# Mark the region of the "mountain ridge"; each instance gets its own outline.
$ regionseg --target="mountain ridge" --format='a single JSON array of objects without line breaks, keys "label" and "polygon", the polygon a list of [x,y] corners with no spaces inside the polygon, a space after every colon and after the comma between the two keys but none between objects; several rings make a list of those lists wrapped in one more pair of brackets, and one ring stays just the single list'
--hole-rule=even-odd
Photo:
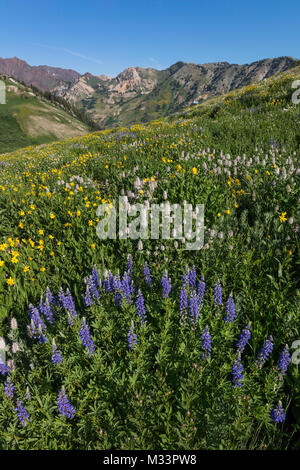
[{"label": "mountain ridge", "polygon": [[179,61],[162,70],[158,70],[152,67],[144,68],[137,66],[131,66],[122,71],[115,77],[110,77],[104,74],[96,76],[88,72],[81,74],[71,69],[63,69],[45,66],[31,66],[19,58],[7,59],[0,59],[0,74],[5,69],[11,71],[10,75],[22,81],[28,85],[32,84],[41,90],[46,89],[55,95],[67,101],[89,115],[102,128],[126,125],[138,122],[145,122],[177,112],[190,105],[195,101],[201,101],[211,97],[227,93],[237,88],[257,82],[293,67],[300,62],[289,55],[280,57],[258,60],[249,64],[231,64],[225,61],[201,64]]},{"label": "mountain ridge", "polygon": [[79,73],[71,69],[66,69],[44,65],[34,66],[29,65],[27,62],[17,57],[4,59],[0,57],[0,73],[13,77],[21,82],[23,82],[27,85],[33,85],[43,91],[51,91],[58,83],[71,81],[82,76]]}]

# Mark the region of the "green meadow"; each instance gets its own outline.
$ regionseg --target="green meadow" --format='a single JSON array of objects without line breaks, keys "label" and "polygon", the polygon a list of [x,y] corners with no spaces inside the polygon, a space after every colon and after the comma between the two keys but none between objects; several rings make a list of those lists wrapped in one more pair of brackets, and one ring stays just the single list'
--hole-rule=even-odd
[{"label": "green meadow", "polygon": [[[8,100],[10,111],[0,105],[1,144],[7,152],[17,144],[25,147],[0,157],[0,205],[1,223],[0,256],[0,351],[5,358],[0,365],[0,449],[98,449],[191,449],[299,449],[300,405],[299,341],[300,337],[299,293],[299,200],[300,105],[293,102],[293,82],[300,78],[300,68],[296,67],[280,75],[207,101],[161,120],[79,136],[37,147],[53,136],[28,138],[24,125],[30,106],[37,106],[34,97],[28,98],[27,111],[18,109],[18,97]],[[119,196],[127,196],[129,205],[162,203],[204,205],[204,241],[200,250],[186,250],[189,233],[173,234],[168,238],[100,239],[95,229],[117,206]],[[167,93],[161,97],[160,105],[168,101]]]}]

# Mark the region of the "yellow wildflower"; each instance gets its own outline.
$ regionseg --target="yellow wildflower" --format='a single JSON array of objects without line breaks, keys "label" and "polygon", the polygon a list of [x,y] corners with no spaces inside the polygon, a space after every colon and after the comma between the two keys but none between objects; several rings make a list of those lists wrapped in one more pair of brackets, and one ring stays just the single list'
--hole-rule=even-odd
[{"label": "yellow wildflower", "polygon": [[8,285],[11,286],[15,284],[15,282],[13,278],[11,277],[9,277],[6,282],[7,282]]},{"label": "yellow wildflower", "polygon": [[281,223],[286,221],[288,219],[284,216],[286,216],[286,212],[282,212],[282,213],[279,217]]}]

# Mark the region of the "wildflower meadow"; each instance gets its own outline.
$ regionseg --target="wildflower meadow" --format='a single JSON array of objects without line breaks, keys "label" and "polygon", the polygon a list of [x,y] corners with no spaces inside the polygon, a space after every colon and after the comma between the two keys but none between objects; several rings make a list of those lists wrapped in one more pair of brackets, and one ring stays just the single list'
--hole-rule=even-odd
[{"label": "wildflower meadow", "polygon": [[[0,450],[149,449],[299,449],[300,409],[299,341],[300,337],[299,295],[299,106],[291,102],[293,74],[284,74],[190,109],[179,115],[146,124],[99,132],[47,145],[22,149],[0,157],[0,212],[1,216],[0,253]],[[198,250],[185,250],[188,236],[173,231],[169,237],[99,239],[96,228],[102,220],[98,209],[104,205],[108,215],[120,196],[126,197],[129,204],[157,204],[204,205],[204,245]]]}]

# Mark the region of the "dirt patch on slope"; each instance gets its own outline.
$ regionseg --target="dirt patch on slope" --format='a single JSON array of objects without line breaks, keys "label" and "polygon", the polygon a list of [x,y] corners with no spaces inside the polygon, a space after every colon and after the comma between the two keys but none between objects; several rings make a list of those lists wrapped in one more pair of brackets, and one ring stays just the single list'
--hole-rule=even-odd
[{"label": "dirt patch on slope", "polygon": [[74,136],[86,134],[88,131],[84,126],[78,125],[73,125],[71,122],[70,125],[52,120],[49,119],[45,116],[34,116],[30,115],[32,116],[27,117],[25,125],[27,133],[32,137],[38,137],[44,135],[52,134],[59,138],[66,138]]}]

